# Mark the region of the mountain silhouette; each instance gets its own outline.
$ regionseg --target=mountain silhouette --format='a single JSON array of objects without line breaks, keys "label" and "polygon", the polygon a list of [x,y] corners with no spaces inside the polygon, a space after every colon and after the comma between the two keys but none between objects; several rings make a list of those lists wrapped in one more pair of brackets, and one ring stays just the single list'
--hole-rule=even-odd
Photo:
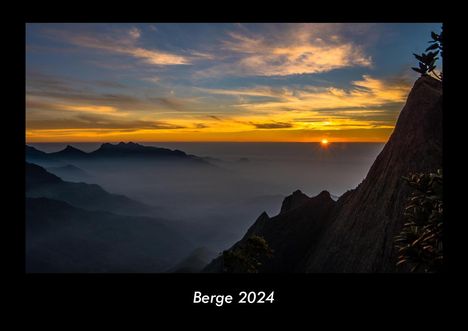
[{"label": "mountain silhouette", "polygon": [[171,266],[175,261],[180,260],[193,245],[185,238],[158,219],[146,217],[127,216],[101,211],[91,211],[78,208],[65,202],[46,198],[26,198],[26,272],[40,273],[47,272],[162,272]]},{"label": "mountain silhouette", "polygon": [[115,144],[105,143],[100,146],[100,148],[95,151],[89,154],[93,156],[106,157],[120,157],[124,156],[126,157],[130,156],[137,157],[161,157],[184,158],[190,157],[185,152],[178,150],[172,150],[158,147],[146,146],[131,142],[127,143],[119,142],[121,143]]},{"label": "mountain silhouette", "polygon": [[122,214],[137,215],[151,215],[155,213],[155,208],[133,200],[123,195],[112,194],[106,191],[96,184],[76,183],[64,181],[59,177],[49,172],[40,166],[26,162],[26,197],[42,197],[64,201],[74,206],[90,210],[111,211]]},{"label": "mountain silhouette", "polygon": [[[394,236],[400,231],[404,221],[404,208],[412,190],[402,178],[412,172],[429,172],[442,167],[442,82],[428,76],[423,76],[416,81],[400,114],[394,130],[384,148],[375,160],[363,182],[356,188],[345,193],[335,202],[326,190],[315,197],[310,198],[297,191],[285,199],[280,214],[271,218],[264,212],[251,227],[243,238],[230,249],[235,248],[252,235],[263,236],[274,252],[272,258],[264,261],[260,268],[260,272],[395,272]],[[223,267],[222,257],[218,257],[205,267],[204,272],[222,272]]]},{"label": "mountain silhouette", "polygon": [[92,180],[94,177],[87,172],[80,168],[73,165],[68,164],[64,166],[47,167],[46,170],[58,176],[64,180],[68,181],[79,182]]},{"label": "mountain silhouette", "polygon": [[44,152],[39,150],[34,147],[26,145],[25,148],[25,157],[26,161],[34,163],[38,163],[46,165],[52,165],[56,166],[60,164],[61,162],[62,161],[56,159],[49,153]]},{"label": "mountain silhouette", "polygon": [[200,272],[206,265],[212,259],[217,255],[216,252],[212,251],[206,247],[199,247],[194,250],[186,257],[168,270],[168,272],[173,273],[193,273]]},{"label": "mountain silhouette", "polygon": [[47,154],[50,156],[56,159],[69,159],[67,160],[80,159],[86,158],[90,155],[89,154],[74,147],[70,145],[68,145],[62,150],[57,152],[49,153]]},{"label": "mountain silhouette", "polygon": [[27,156],[32,157],[38,157],[47,156],[47,153],[46,153],[35,148],[31,146],[26,145],[26,147],[25,152]]},{"label": "mountain silhouette", "polygon": [[106,143],[102,144],[97,150],[88,153],[72,146],[68,145],[62,150],[57,152],[47,153],[40,151],[33,147],[26,145],[26,160],[30,162],[52,162],[75,161],[81,161],[124,160],[135,159],[145,161],[176,161],[180,162],[185,161],[192,163],[206,165],[211,165],[208,161],[202,158],[188,154],[182,151],[150,146],[145,146],[137,143],[129,142],[127,143],[121,142],[116,144]]},{"label": "mountain silhouette", "polygon": [[292,195],[285,198],[282,204],[280,213],[284,213],[300,206],[304,204],[309,198],[308,196],[303,193],[299,190],[296,190]]}]

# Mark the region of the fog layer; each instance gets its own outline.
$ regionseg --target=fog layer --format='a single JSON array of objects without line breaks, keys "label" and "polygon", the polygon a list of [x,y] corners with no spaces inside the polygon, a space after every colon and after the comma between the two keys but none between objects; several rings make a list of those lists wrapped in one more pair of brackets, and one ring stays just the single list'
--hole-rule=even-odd
[{"label": "fog layer", "polygon": [[[248,228],[264,210],[271,216],[279,212],[283,198],[298,189],[311,197],[327,189],[332,195],[338,196],[355,187],[362,181],[374,160],[383,147],[383,144],[363,143],[333,143],[325,147],[315,143],[141,143],[145,145],[176,149],[204,158],[209,164],[204,165],[172,161],[150,161],[130,159],[103,160],[99,161],[71,160],[64,161],[60,164],[41,164],[49,171],[68,181],[79,181],[98,184],[109,192],[120,194],[154,207],[155,217],[162,217],[167,220],[196,245],[218,252],[239,240]],[[29,144],[45,152],[54,152],[64,148],[65,144]],[[98,148],[100,144],[72,144],[75,148],[89,152]],[[191,254],[191,249],[187,248],[187,257]]]}]

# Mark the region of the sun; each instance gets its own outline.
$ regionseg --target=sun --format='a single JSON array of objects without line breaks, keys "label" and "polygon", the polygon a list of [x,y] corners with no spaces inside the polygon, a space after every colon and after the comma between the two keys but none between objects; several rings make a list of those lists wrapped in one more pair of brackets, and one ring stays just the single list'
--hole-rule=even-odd
[{"label": "sun", "polygon": [[324,138],[320,140],[322,141],[320,142],[322,146],[327,146],[329,143],[328,139]]}]

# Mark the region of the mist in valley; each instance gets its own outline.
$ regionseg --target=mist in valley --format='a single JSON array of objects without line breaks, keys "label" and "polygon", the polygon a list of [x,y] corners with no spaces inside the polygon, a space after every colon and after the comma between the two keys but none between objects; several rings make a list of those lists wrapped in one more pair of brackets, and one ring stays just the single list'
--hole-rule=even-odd
[{"label": "mist in valley", "polygon": [[[128,158],[96,160],[73,159],[56,162],[35,162],[66,181],[97,184],[110,193],[120,194],[152,207],[150,217],[162,219],[191,242],[186,249],[186,256],[193,254],[194,250],[204,248],[203,255],[214,257],[223,250],[228,248],[242,237],[258,216],[265,210],[272,217],[279,212],[283,198],[298,189],[312,197],[326,189],[336,198],[362,181],[384,144],[362,143],[333,143],[324,147],[317,143],[140,143],[146,146],[162,147],[179,150],[202,158],[203,162],[181,162],[177,160],[151,160]],[[47,153],[62,150],[67,144],[42,144],[29,144]],[[71,143],[74,147],[87,152],[97,149],[101,143]],[[181,261],[174,261],[174,266]]]}]

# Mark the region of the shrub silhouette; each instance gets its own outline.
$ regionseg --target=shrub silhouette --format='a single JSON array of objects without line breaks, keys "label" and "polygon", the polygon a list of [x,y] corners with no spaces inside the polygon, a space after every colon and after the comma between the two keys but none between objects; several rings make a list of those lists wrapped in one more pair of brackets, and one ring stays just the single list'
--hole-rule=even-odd
[{"label": "shrub silhouette", "polygon": [[443,177],[441,168],[434,173],[425,173],[411,174],[407,177],[402,177],[409,185],[418,191],[412,194],[408,200],[404,213],[405,219],[405,223],[400,233],[395,239],[395,244],[398,252],[397,267],[414,272],[436,272],[441,270],[443,259],[443,245],[442,241],[443,233],[443,212],[442,189]]},{"label": "shrub silhouette", "polygon": [[253,235],[246,240],[241,246],[231,250],[227,250],[223,252],[223,262],[224,266],[223,271],[230,273],[258,273],[258,268],[263,264],[260,262],[266,258],[271,258],[273,252],[264,238],[256,235]]}]

